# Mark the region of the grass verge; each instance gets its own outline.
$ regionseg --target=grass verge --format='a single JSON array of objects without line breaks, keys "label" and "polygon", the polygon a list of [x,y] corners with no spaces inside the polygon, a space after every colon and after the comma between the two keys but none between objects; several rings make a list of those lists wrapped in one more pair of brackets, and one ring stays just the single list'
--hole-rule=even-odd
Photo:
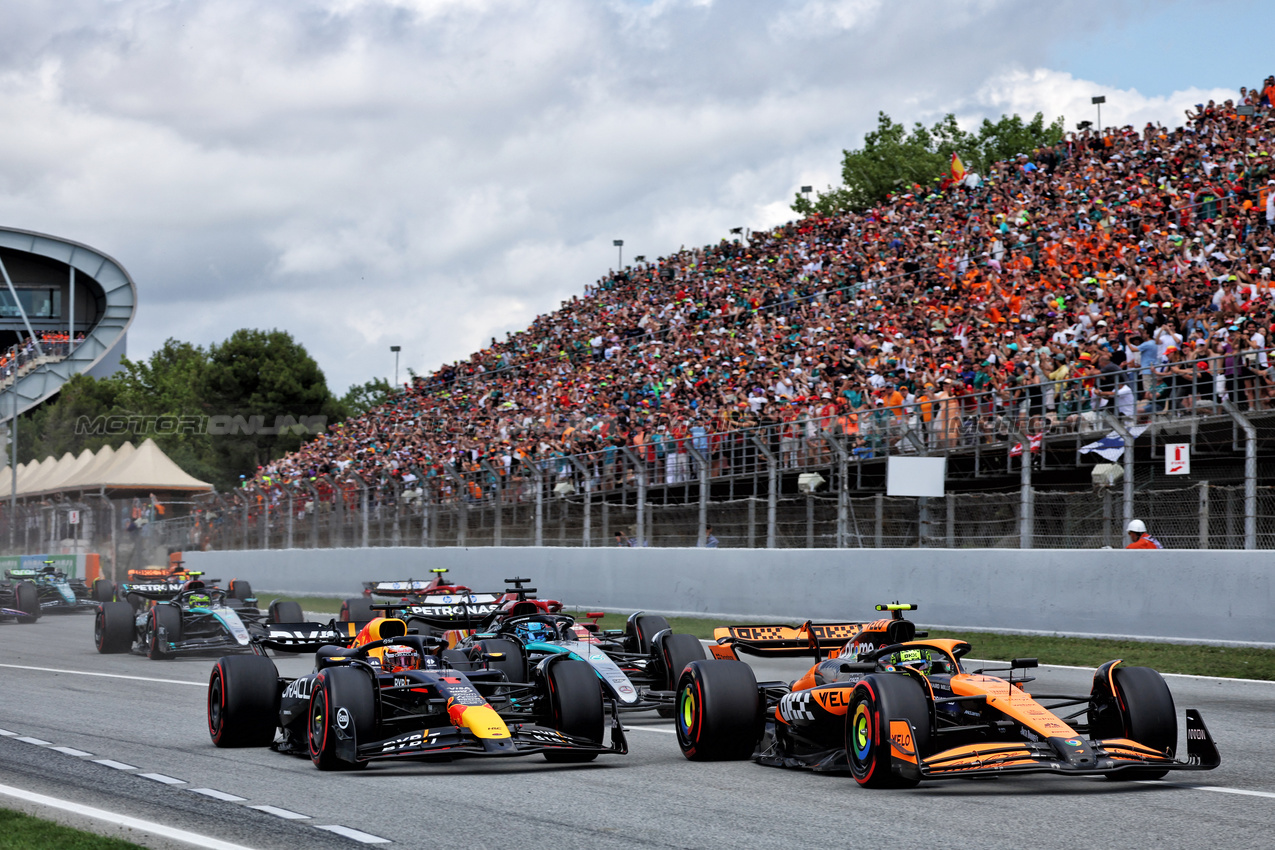
[{"label": "grass verge", "polygon": [[118,839],[105,837],[67,827],[11,810],[0,808],[0,850],[142,850],[138,845]]},{"label": "grass verge", "polygon": [[[1037,657],[1042,664],[1094,667],[1118,657],[1130,666],[1149,666],[1161,672],[1222,677],[1275,680],[1275,649],[1206,646],[1095,639],[1012,635],[972,632],[946,632],[932,631],[931,636],[966,640],[972,645],[974,658],[1004,660],[1020,657]],[[741,623],[698,618],[674,617],[668,619],[674,631],[691,634],[702,639],[711,639],[714,627]],[[297,600],[306,611],[337,614],[342,600],[322,597],[286,597]],[[623,629],[628,615],[611,613],[601,618],[598,625],[605,629]],[[264,610],[274,597],[263,597],[260,603]],[[567,611],[575,616],[582,617],[583,611]]]}]

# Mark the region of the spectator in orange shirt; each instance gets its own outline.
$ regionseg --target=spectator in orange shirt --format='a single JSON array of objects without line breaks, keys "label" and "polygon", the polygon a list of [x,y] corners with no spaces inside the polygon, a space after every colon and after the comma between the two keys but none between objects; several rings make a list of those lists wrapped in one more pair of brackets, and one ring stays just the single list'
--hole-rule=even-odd
[{"label": "spectator in orange shirt", "polygon": [[1154,550],[1163,549],[1163,545],[1146,533],[1146,527],[1143,521],[1134,518],[1129,524],[1127,531],[1130,541],[1125,549],[1150,549]]}]

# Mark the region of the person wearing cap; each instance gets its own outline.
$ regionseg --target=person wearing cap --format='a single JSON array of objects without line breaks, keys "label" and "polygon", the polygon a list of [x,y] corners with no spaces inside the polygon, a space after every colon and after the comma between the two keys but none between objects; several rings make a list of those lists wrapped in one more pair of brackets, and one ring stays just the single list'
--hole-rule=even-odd
[{"label": "person wearing cap", "polygon": [[1130,541],[1125,548],[1129,550],[1143,549],[1150,550],[1157,550],[1165,548],[1159,541],[1147,534],[1145,522],[1138,519],[1132,519],[1127,528],[1127,535]]}]

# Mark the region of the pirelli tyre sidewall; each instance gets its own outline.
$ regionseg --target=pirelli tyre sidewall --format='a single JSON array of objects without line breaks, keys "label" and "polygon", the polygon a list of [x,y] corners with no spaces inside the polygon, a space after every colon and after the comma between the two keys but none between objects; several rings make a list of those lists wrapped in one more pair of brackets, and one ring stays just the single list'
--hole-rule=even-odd
[{"label": "pirelli tyre sidewall", "polygon": [[[147,657],[153,660],[161,660],[170,658],[167,643],[179,643],[182,638],[182,612],[177,606],[166,604],[159,604],[151,609],[147,618],[146,641]],[[164,634],[162,639],[160,633],[161,628]]]},{"label": "pirelli tyre sidewall", "polygon": [[675,727],[679,745],[686,758],[699,761],[720,760],[742,760],[751,757],[761,736],[763,726],[762,711],[764,705],[751,667],[744,662],[729,660],[700,660],[689,663],[680,677],[676,697]]},{"label": "pirelli tyre sidewall", "polygon": [[28,613],[28,617],[18,618],[18,622],[24,624],[34,624],[42,613],[38,589],[32,582],[20,581],[14,587],[15,608]]},{"label": "pirelli tyre sidewall", "polygon": [[367,761],[351,763],[336,758],[337,723],[353,724],[357,742],[368,742],[374,734],[376,706],[373,681],[365,670],[353,667],[329,667],[318,674],[310,697],[307,730],[309,754],[314,764],[321,770],[348,770],[365,768]]},{"label": "pirelli tyre sidewall", "polygon": [[106,654],[127,652],[131,648],[135,638],[135,628],[136,616],[131,606],[126,602],[108,602],[101,602],[95,615],[94,628],[95,647],[99,653]]},{"label": "pirelli tyre sidewall", "polygon": [[867,676],[855,686],[846,716],[845,739],[847,756],[853,777],[861,786],[873,788],[909,787],[917,784],[916,780],[907,780],[894,775],[891,769],[889,724],[891,719],[909,719],[916,730],[916,744],[918,756],[928,753],[930,733],[929,707],[923,684],[906,674],[884,673]]},{"label": "pirelli tyre sidewall", "polygon": [[273,741],[279,722],[280,681],[274,663],[263,655],[222,656],[216,663],[210,675],[207,711],[209,734],[217,747],[260,747],[269,745]]}]

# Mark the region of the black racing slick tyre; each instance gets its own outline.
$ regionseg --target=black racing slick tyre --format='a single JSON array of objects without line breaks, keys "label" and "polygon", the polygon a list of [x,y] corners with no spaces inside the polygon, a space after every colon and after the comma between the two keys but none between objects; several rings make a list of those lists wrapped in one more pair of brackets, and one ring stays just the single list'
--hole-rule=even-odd
[{"label": "black racing slick tyre", "polygon": [[473,669],[480,669],[482,657],[494,654],[500,654],[502,658],[489,658],[486,662],[487,668],[501,671],[510,683],[524,683],[528,681],[527,666],[522,646],[516,641],[500,638],[477,641],[471,650],[470,659],[475,665]]},{"label": "black racing slick tyre", "polygon": [[131,605],[126,602],[108,602],[101,603],[95,615],[94,632],[95,645],[98,652],[104,654],[123,653],[130,649],[135,637],[135,613]]},{"label": "black racing slick tyre", "polygon": [[277,599],[270,603],[268,611],[268,622],[273,624],[280,623],[297,623],[304,622],[304,614],[299,603],[292,600],[281,600]]},{"label": "black racing slick tyre", "polygon": [[[604,729],[604,712],[601,683],[596,673],[587,662],[569,659],[552,662],[547,669],[547,685],[551,715],[550,722],[560,733],[574,738],[587,740],[601,747]],[[545,752],[546,761],[555,763],[579,763],[593,761],[598,753],[566,750]]]},{"label": "black racing slick tyre", "polygon": [[662,660],[667,673],[666,690],[676,690],[682,673],[689,664],[695,661],[707,659],[704,648],[698,638],[687,634],[670,634],[661,643]]},{"label": "black racing slick tyre", "polygon": [[[146,634],[146,656],[152,660],[169,659],[166,642],[180,642],[182,634],[182,626],[181,611],[173,605],[159,604],[152,608],[148,616]],[[161,628],[165,636],[161,638]]]},{"label": "black racing slick tyre", "polygon": [[209,680],[207,713],[208,727],[213,743],[219,747],[263,747],[272,744],[279,721],[279,677],[274,664],[269,658],[253,655],[221,657],[215,664]]},{"label": "black racing slick tyre", "polygon": [[244,580],[236,579],[232,579],[228,587],[228,595],[233,606],[236,602],[241,604],[255,599],[250,583]]},{"label": "black racing slick tyre", "polygon": [[752,756],[763,729],[762,710],[764,706],[752,668],[747,663],[731,660],[700,660],[690,663],[681,674],[677,690],[675,724],[678,742],[685,757],[693,761],[742,760]]},{"label": "black racing slick tyre", "polygon": [[642,654],[650,653],[652,646],[651,642],[653,637],[661,631],[672,628],[664,617],[657,615],[643,615],[636,618],[634,622],[635,631],[636,651]]},{"label": "black racing slick tyre", "polygon": [[338,724],[343,729],[354,728],[356,742],[369,742],[372,738],[375,726],[375,698],[372,679],[362,669],[347,667],[330,667],[320,673],[311,694],[308,721],[308,750],[313,763],[321,770],[353,770],[365,768],[368,762],[350,762],[337,758]]},{"label": "black racing slick tyre", "polygon": [[41,609],[38,590],[34,584],[30,582],[23,581],[17,583],[14,587],[16,609],[26,612],[29,616],[18,618],[18,622],[24,624],[33,624],[38,620],[41,614]]},{"label": "black racing slick tyre", "polygon": [[[660,660],[665,671],[665,680],[662,690],[676,691],[681,674],[691,662],[707,658],[703,646],[693,635],[669,633],[659,644]],[[666,718],[672,718],[676,712],[675,706],[661,706],[656,709],[658,716]]]},{"label": "black racing slick tyre", "polygon": [[378,613],[371,609],[372,601],[365,596],[345,599],[342,604],[339,616],[339,620],[343,622],[368,622],[377,617]]},{"label": "black racing slick tyre", "polygon": [[475,665],[469,660],[469,656],[463,650],[449,649],[440,650],[439,656],[441,661],[453,670],[464,672],[469,672],[475,669]]},{"label": "black racing slick tyre", "polygon": [[890,719],[905,719],[911,722],[916,731],[914,749],[919,759],[928,753],[931,729],[929,707],[922,683],[909,676],[889,673],[866,677],[855,686],[846,716],[846,750],[853,777],[861,786],[871,788],[899,788],[914,787],[919,780],[896,775],[891,767]]},{"label": "black racing slick tyre", "polygon": [[93,582],[91,595],[93,600],[99,602],[106,602],[114,600],[115,594],[115,588],[114,583],[107,579],[103,578],[98,578]]},{"label": "black racing slick tyre", "polygon": [[[1124,728],[1124,737],[1171,756],[1176,752],[1178,730],[1175,705],[1170,690],[1161,675],[1152,668],[1116,666],[1112,673],[1119,699],[1118,705]],[[1128,769],[1106,776],[1113,780],[1131,780],[1158,779],[1166,774],[1167,770],[1149,769]]]}]

